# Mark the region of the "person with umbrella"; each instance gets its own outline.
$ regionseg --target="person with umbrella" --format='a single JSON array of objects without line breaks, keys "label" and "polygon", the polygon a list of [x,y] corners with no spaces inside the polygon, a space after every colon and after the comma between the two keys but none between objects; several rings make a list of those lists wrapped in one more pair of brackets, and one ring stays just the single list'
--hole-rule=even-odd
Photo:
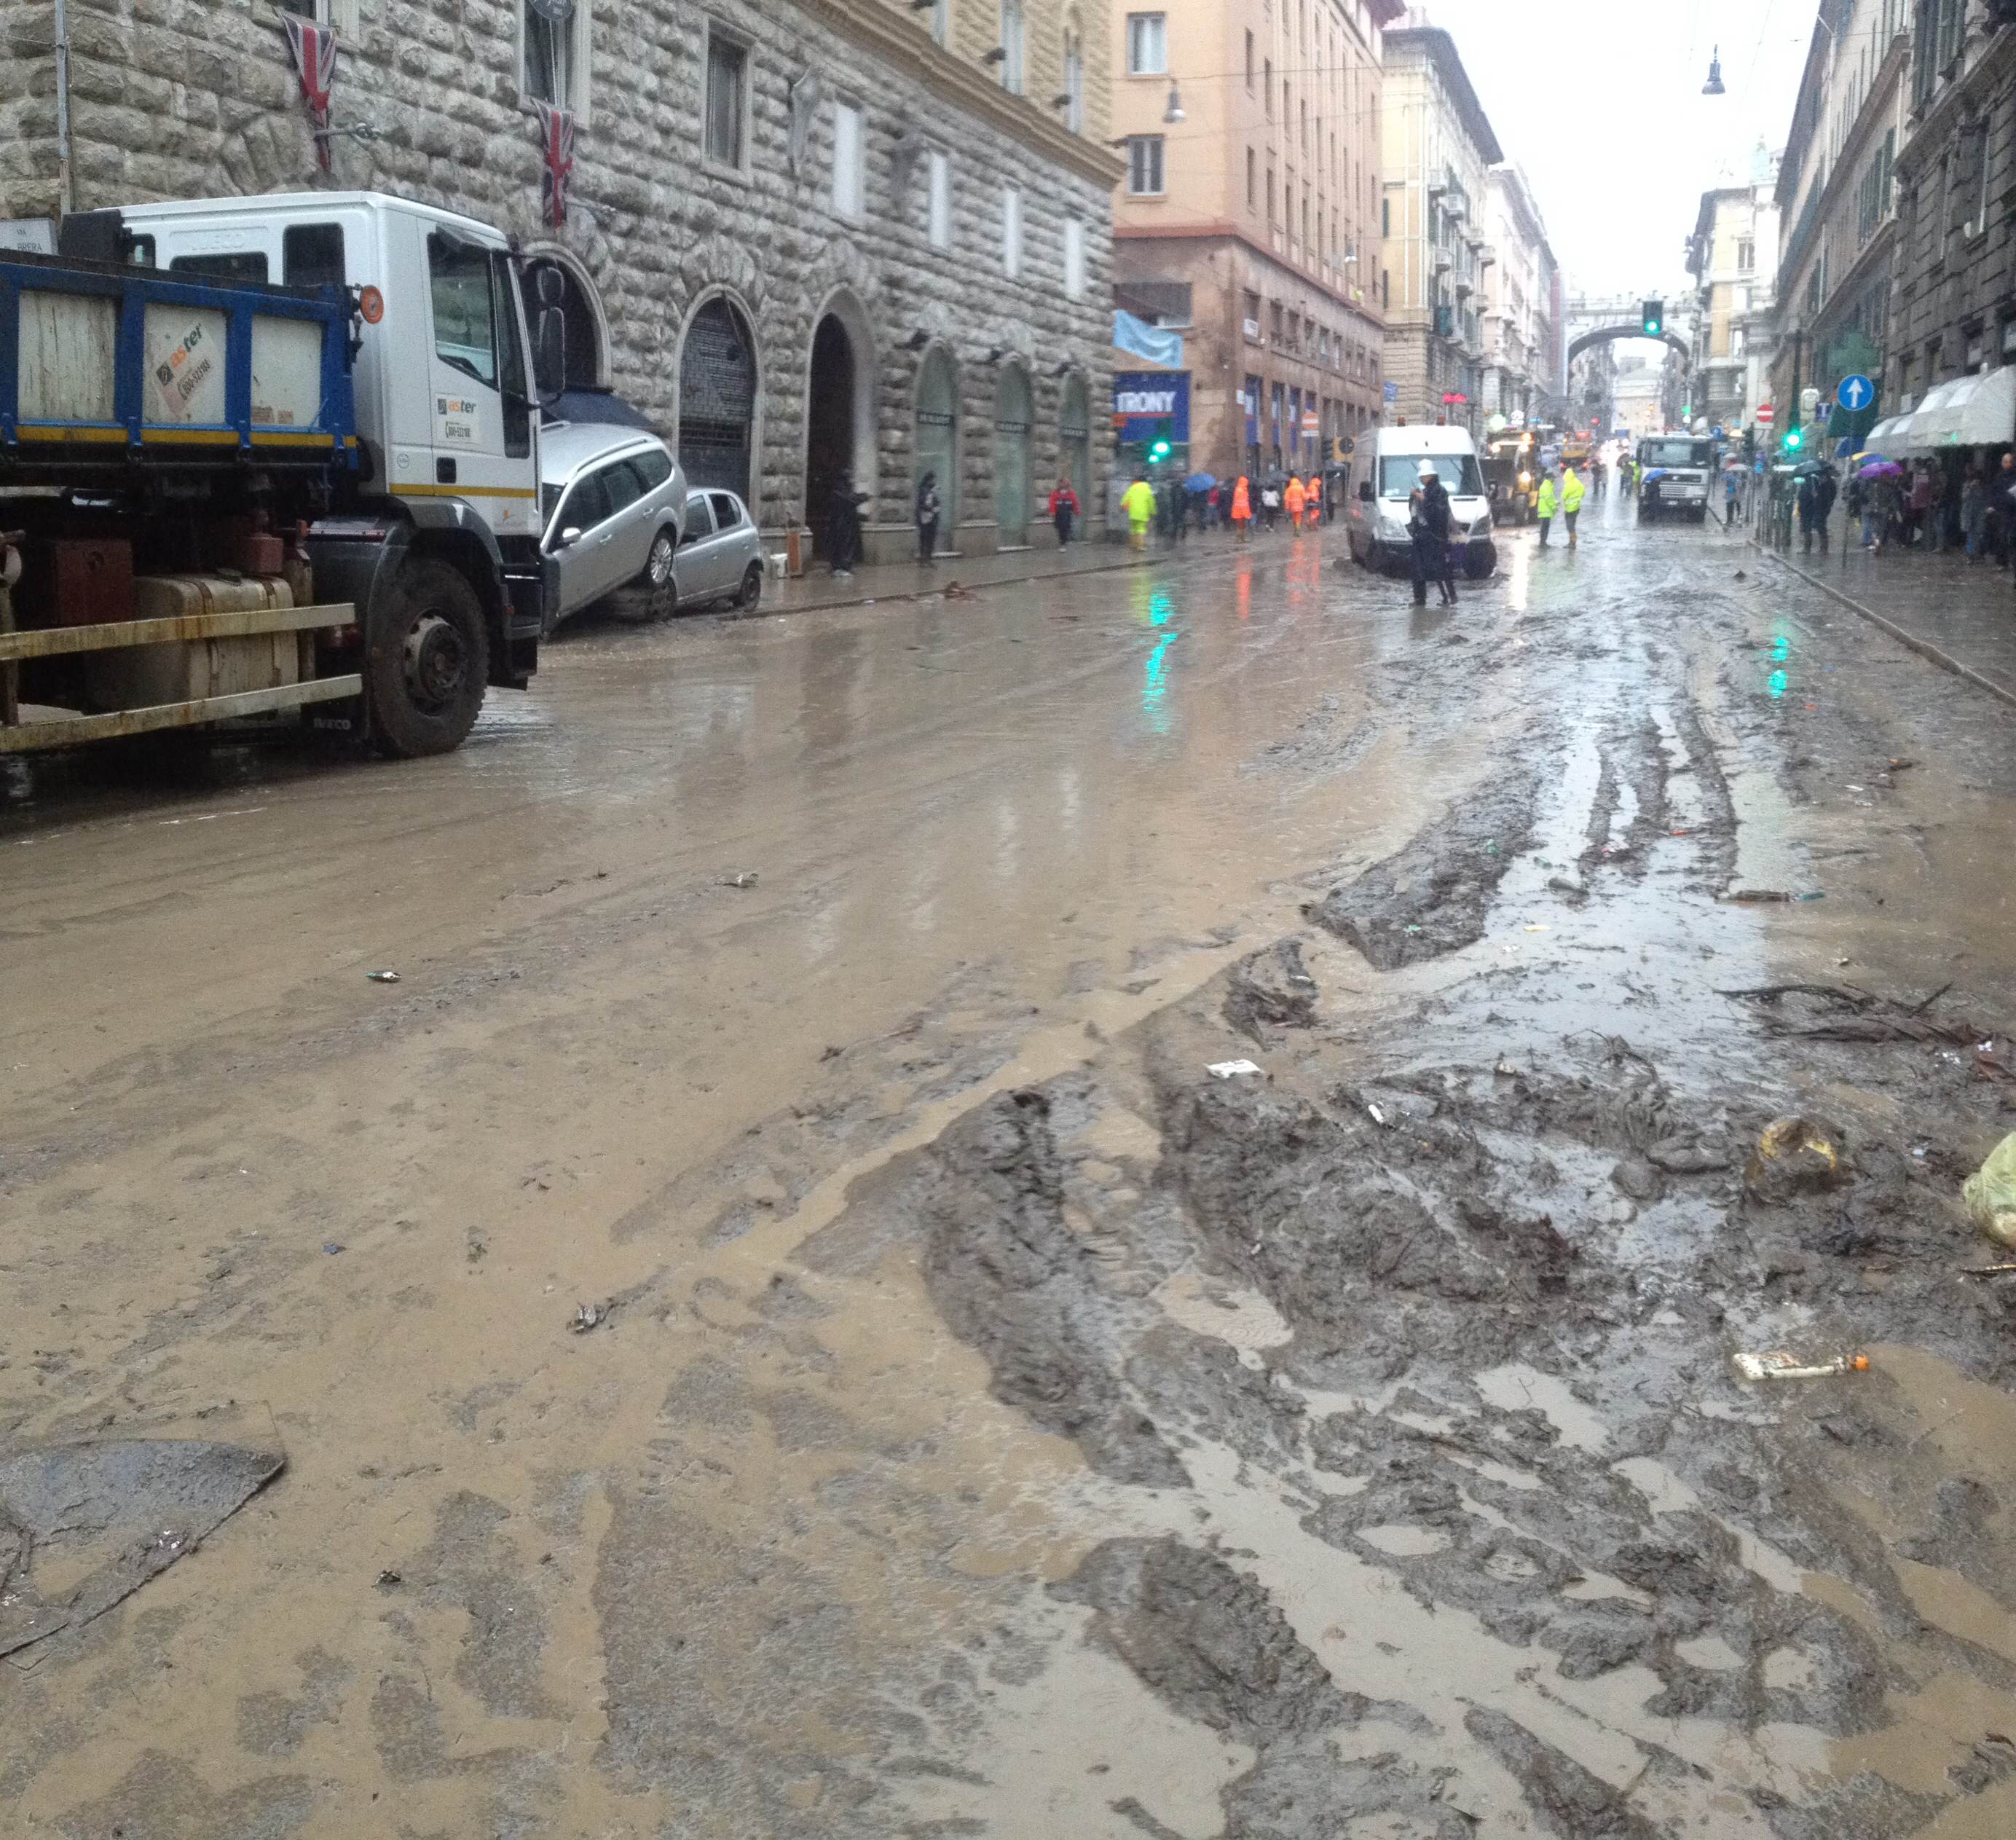
[{"label": "person with umbrella", "polygon": [[1979,561],[1986,549],[1985,530],[1988,503],[1986,487],[1978,467],[1970,466],[1966,470],[1960,497],[1960,512],[1966,554],[1970,566]]},{"label": "person with umbrella", "polygon": [[1839,489],[1834,468],[1830,464],[1822,463],[1815,488],[1817,523],[1822,553],[1825,553],[1828,548],[1828,524]]},{"label": "person with umbrella", "polygon": [[1892,520],[1897,514],[1901,502],[1896,483],[1903,470],[1895,462],[1877,456],[1872,458],[1857,471],[1856,478],[1863,485],[1863,547],[1877,555],[1882,552],[1888,537]]},{"label": "person with umbrella", "polygon": [[1183,483],[1186,509],[1193,515],[1197,529],[1201,532],[1210,529],[1210,506],[1216,484],[1215,477],[1207,472],[1200,470],[1191,474]]}]

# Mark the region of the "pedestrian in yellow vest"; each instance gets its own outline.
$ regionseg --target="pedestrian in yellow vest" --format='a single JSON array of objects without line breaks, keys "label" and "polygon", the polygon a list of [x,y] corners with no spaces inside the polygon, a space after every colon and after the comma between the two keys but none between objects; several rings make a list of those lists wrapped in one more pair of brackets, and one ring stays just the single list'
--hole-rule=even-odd
[{"label": "pedestrian in yellow vest", "polygon": [[1561,489],[1561,502],[1568,535],[1568,546],[1571,550],[1577,547],[1576,525],[1578,515],[1585,496],[1585,486],[1571,464],[1564,466]]},{"label": "pedestrian in yellow vest", "polygon": [[1543,471],[1538,492],[1535,507],[1539,531],[1539,546],[1548,547],[1550,524],[1556,511],[1557,502],[1555,482],[1551,473]]},{"label": "pedestrian in yellow vest", "polygon": [[1154,492],[1144,478],[1137,477],[1122,497],[1121,506],[1128,517],[1132,547],[1138,551],[1147,549],[1148,527],[1155,511]]}]

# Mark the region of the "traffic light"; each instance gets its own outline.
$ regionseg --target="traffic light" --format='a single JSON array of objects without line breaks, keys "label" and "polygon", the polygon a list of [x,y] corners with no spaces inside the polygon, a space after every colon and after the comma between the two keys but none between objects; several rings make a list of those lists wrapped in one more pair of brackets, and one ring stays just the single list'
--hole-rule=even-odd
[{"label": "traffic light", "polygon": [[1641,319],[1642,331],[1647,337],[1660,337],[1663,331],[1663,301],[1658,299],[1647,299],[1643,304]]},{"label": "traffic light", "polygon": [[1795,426],[1787,430],[1783,437],[1782,446],[1786,451],[1796,452],[1803,447],[1803,433],[1800,427]]},{"label": "traffic light", "polygon": [[1172,453],[1173,422],[1167,417],[1157,420],[1148,452],[1150,460],[1157,463],[1167,461]]}]

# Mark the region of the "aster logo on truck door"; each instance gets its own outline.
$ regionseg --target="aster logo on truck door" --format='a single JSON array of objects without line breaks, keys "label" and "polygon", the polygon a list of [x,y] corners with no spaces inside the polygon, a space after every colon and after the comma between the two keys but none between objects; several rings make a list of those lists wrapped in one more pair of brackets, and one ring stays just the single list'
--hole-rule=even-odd
[{"label": "aster logo on truck door", "polygon": [[143,342],[147,392],[144,419],[157,426],[221,426],[227,420],[225,392],[226,318],[221,311],[149,301],[145,307]]},{"label": "aster logo on truck door", "polygon": [[439,447],[473,448],[481,445],[481,409],[477,401],[458,395],[437,394],[435,403],[435,445]]}]

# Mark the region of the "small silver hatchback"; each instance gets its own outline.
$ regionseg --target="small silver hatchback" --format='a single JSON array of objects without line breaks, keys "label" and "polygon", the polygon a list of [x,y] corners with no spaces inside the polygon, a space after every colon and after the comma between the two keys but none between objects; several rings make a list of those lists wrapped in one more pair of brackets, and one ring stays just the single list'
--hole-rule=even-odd
[{"label": "small silver hatchback", "polygon": [[686,608],[730,598],[743,609],[754,608],[761,600],[764,576],[764,559],[761,535],[739,495],[728,490],[710,488],[690,492],[674,570],[679,606]]},{"label": "small silver hatchback", "polygon": [[684,471],[662,441],[644,430],[613,424],[565,423],[541,430],[540,446],[544,529],[542,541],[547,628],[632,583],[657,594],[671,585],[687,515],[688,488]]}]

